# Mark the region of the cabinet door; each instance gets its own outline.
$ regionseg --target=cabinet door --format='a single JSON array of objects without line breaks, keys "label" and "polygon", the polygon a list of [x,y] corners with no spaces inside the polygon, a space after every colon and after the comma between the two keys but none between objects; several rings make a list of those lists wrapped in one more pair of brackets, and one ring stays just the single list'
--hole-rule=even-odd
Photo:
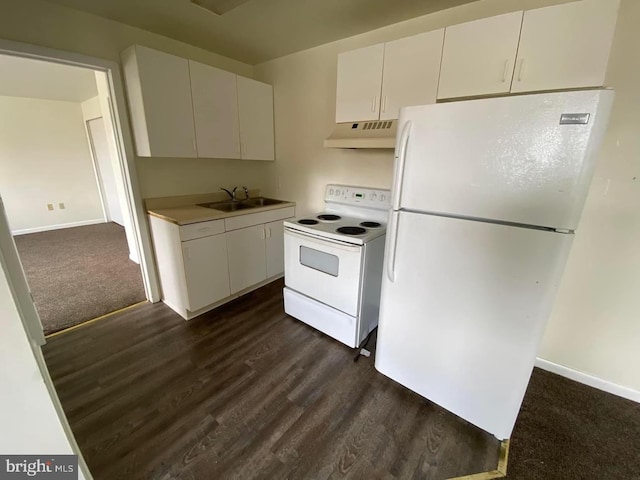
[{"label": "cabinet door", "polygon": [[197,150],[198,157],[213,158],[240,158],[240,145],[237,88],[236,74],[224,71],[213,67],[189,60]]},{"label": "cabinet door", "polygon": [[371,46],[338,54],[337,75],[336,106],[336,123],[369,120],[379,120],[379,115],[384,49],[384,43]]},{"label": "cabinet door", "polygon": [[188,299],[188,309],[192,312],[209,305],[230,295],[230,290],[226,240],[224,234],[220,234],[182,242],[182,248]]},{"label": "cabinet door", "polygon": [[237,81],[239,117],[241,152],[241,158],[252,160],[274,160],[274,127],[273,104],[273,86],[247,78],[238,76]]},{"label": "cabinet door", "polygon": [[384,65],[380,114],[380,120],[394,119],[398,118],[398,110],[403,106],[430,104],[435,103],[437,95],[444,34],[444,28],[386,43],[384,53]]},{"label": "cabinet door", "polygon": [[619,2],[615,0],[583,0],[583,1],[525,11],[514,79],[511,91],[516,92],[599,86],[604,85],[606,71],[617,18]]},{"label": "cabinet door", "polygon": [[260,282],[266,279],[265,242],[265,233],[264,224],[251,227],[245,228],[225,233],[226,238],[229,263],[229,272],[231,293],[235,293]]},{"label": "cabinet door", "polygon": [[123,53],[124,70],[134,133],[138,155],[146,157],[189,157],[194,159],[197,155],[196,150],[194,124],[188,61],[179,57],[137,45]]},{"label": "cabinet door", "polygon": [[523,12],[519,11],[449,27],[445,31],[445,35],[438,93],[438,98],[448,98],[503,93],[507,93],[510,89],[519,38]]},{"label": "cabinet door", "polygon": [[283,224],[284,220],[280,220],[265,224],[266,240],[266,259],[267,279],[284,273],[284,229]]}]

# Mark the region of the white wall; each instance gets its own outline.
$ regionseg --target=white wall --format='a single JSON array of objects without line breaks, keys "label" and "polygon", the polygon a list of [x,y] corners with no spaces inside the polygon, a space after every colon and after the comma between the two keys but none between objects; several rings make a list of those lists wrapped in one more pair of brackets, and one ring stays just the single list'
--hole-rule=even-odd
[{"label": "white wall", "polygon": [[[631,389],[640,390],[640,252],[640,116],[640,58],[636,52],[640,41],[640,1],[623,0],[607,82],[618,90],[610,124],[589,198],[541,351],[541,356],[548,361],[583,372]],[[322,143],[334,126],[337,53],[454,24],[520,9],[527,9],[565,2],[536,0],[483,0],[411,20],[261,64],[255,67],[256,78],[274,84],[277,162],[273,166],[275,184],[269,194],[296,201],[299,213],[320,210],[325,187],[329,182],[389,187],[392,179],[392,152],[325,149]]]},{"label": "white wall", "polygon": [[114,177],[116,189],[126,235],[129,251],[129,256],[132,261],[140,264],[140,253],[137,246],[132,221],[134,215],[132,207],[129,205],[127,193],[125,187],[126,183],[124,173],[126,169],[123,164],[120,164],[121,159],[119,154],[120,150],[116,141],[116,129],[114,124],[115,120],[111,108],[110,92],[108,84],[107,74],[103,72],[95,72],[96,83],[98,90],[98,95],[107,141],[107,145],[110,153],[112,170]]},{"label": "white wall", "polygon": [[[81,107],[86,136],[89,144],[100,195],[101,194],[103,215],[106,220],[115,222],[122,225],[121,216],[116,208],[115,213],[115,221],[112,212],[112,206],[114,202],[118,202],[117,194],[114,190],[113,172],[109,169],[106,173],[101,170],[106,166],[100,163],[101,158],[104,164],[104,152],[100,151],[103,156],[98,156],[95,151],[96,149],[106,145],[105,140],[106,135],[104,128],[100,103],[100,99],[98,95],[81,103]],[[97,135],[98,139],[94,139],[90,129],[89,121],[93,121],[93,128],[98,131]]]},{"label": "white wall", "polygon": [[100,104],[100,99],[98,95],[85,101],[81,103],[81,108],[84,122],[93,119],[98,118],[102,116],[102,112]]},{"label": "white wall", "polygon": [[[106,59],[120,63],[120,52],[132,44],[139,44],[191,59],[249,77],[253,77],[253,68],[249,65],[181,42],[117,22],[41,0],[3,0],[0,18],[0,37],[7,39],[75,52]],[[265,188],[271,184],[270,162],[182,159],[161,159],[137,158],[136,165],[142,196],[146,198],[173,195],[212,192],[221,186],[246,185],[251,188]]]},{"label": "white wall", "polygon": [[[68,437],[54,405],[57,400],[52,398],[45,384],[43,376],[27,338],[12,296],[4,271],[0,275],[0,315],[2,330],[0,337],[0,410],[0,423],[2,430],[0,437],[0,451],[4,454],[74,454],[71,444],[73,440]],[[86,478],[81,471],[79,479]]]},{"label": "white wall", "polygon": [[[13,97],[0,97],[0,189],[13,233],[24,233],[104,221],[102,209],[83,121],[80,103]],[[47,210],[47,204],[53,204],[54,211]],[[65,209],[59,209],[59,203],[65,203]]]},{"label": "white wall", "polygon": [[606,83],[616,89],[616,97],[608,129],[598,161],[596,172],[559,292],[555,307],[546,332],[540,355],[544,359],[636,390],[635,398],[640,401],[640,58],[637,51],[640,44],[640,3],[636,0],[622,0]]}]

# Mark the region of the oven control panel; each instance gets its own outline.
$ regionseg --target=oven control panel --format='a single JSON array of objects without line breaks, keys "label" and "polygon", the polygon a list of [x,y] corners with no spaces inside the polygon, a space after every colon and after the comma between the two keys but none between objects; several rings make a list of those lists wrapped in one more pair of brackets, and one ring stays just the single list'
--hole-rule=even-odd
[{"label": "oven control panel", "polygon": [[325,201],[344,204],[350,204],[379,209],[388,209],[390,205],[390,190],[376,189],[355,186],[337,185],[331,184],[327,186],[325,194]]}]

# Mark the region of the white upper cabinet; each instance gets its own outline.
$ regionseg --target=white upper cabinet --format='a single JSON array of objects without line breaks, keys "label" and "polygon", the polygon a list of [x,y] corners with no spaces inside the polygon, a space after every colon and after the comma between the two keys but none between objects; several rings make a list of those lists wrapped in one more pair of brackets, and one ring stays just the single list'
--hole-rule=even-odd
[{"label": "white upper cabinet", "polygon": [[438,92],[438,98],[450,98],[505,93],[510,91],[522,20],[523,12],[519,11],[448,27],[446,27]]},{"label": "white upper cabinet", "polygon": [[238,76],[237,81],[241,158],[252,160],[274,160],[274,122],[273,99],[273,86],[244,77]]},{"label": "white upper cabinet", "polygon": [[213,67],[189,60],[195,129],[198,156],[213,158],[241,158],[240,151],[240,143],[237,86],[236,74]]},{"label": "white upper cabinet", "polygon": [[380,100],[384,51],[384,43],[371,46],[338,54],[336,102],[336,123],[370,120],[378,120],[380,112]]},{"label": "white upper cabinet", "polygon": [[149,157],[197,157],[188,60],[141,46],[135,45],[123,52],[122,56],[132,122],[138,156]]},{"label": "white upper cabinet", "polygon": [[382,96],[379,120],[397,119],[399,108],[406,106],[430,104],[435,103],[438,89],[438,82],[444,35],[444,28],[434,31],[389,42],[384,45],[384,63],[382,85]]},{"label": "white upper cabinet", "polygon": [[516,92],[599,86],[604,85],[606,71],[615,28],[619,4],[619,0],[585,0],[576,2],[525,11],[515,73],[511,91]]},{"label": "white upper cabinet", "polygon": [[274,148],[273,87],[269,85],[206,65],[135,44],[122,53],[126,86],[138,156],[150,157],[231,158],[259,160],[274,160]]}]

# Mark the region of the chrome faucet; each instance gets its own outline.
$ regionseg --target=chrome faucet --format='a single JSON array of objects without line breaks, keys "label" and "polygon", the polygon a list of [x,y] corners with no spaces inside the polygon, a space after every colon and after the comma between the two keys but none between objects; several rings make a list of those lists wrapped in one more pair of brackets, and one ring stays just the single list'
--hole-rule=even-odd
[{"label": "chrome faucet", "polygon": [[245,199],[249,199],[249,191],[246,186],[241,187],[243,188],[245,195]]},{"label": "chrome faucet", "polygon": [[236,193],[237,187],[238,186],[234,187],[232,191],[227,190],[229,189],[223,188],[221,186],[221,190],[225,191],[229,196],[232,201],[236,201]]}]

